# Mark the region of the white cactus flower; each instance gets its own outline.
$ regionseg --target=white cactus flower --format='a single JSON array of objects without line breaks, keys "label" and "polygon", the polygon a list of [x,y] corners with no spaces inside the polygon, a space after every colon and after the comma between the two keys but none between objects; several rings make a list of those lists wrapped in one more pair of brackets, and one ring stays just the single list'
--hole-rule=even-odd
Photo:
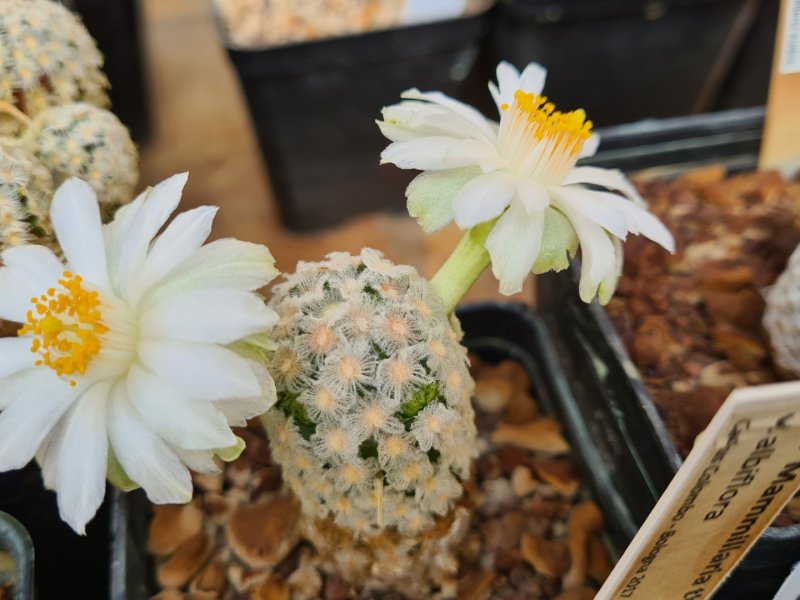
[{"label": "white cactus flower", "polygon": [[192,496],[192,481],[187,467],[202,471],[215,471],[214,454],[229,459],[241,451],[242,443],[229,428],[266,411],[276,400],[275,388],[257,348],[266,342],[260,335],[274,325],[278,317],[255,292],[278,274],[268,248],[225,238],[205,245],[217,208],[204,206],[181,214],[157,236],[178,205],[186,174],[168,178],[119,211],[114,221],[103,227],[96,195],[87,183],[71,178],[56,191],[50,217],[67,261],[65,265],[45,246],[22,246],[3,251],[0,272],[0,319],[23,323],[17,338],[0,338],[0,471],[21,468],[36,455],[41,464],[46,486],[56,489],[61,517],[81,534],[103,500],[106,477],[123,486],[141,486],[154,503],[187,502]]},{"label": "white cactus flower", "polygon": [[540,65],[529,64],[521,74],[505,61],[497,67],[498,84],[489,86],[500,113],[499,123],[487,119],[475,109],[438,92],[405,91],[402,103],[383,108],[383,120],[377,123],[385,136],[393,142],[381,154],[382,163],[392,163],[401,168],[423,170],[407,188],[408,210],[428,232],[434,231],[454,220],[462,230],[487,223],[493,226],[484,243],[503,294],[520,292],[527,274],[566,269],[569,257],[582,247],[583,265],[580,288],[581,297],[588,303],[596,294],[602,303],[609,300],[618,279],[622,256],[618,240],[624,240],[628,233],[641,234],[673,252],[673,237],[658,219],[647,211],[637,191],[619,171],[590,167],[576,167],[577,159],[595,153],[598,140],[583,110],[562,113],[542,95],[546,72]]}]

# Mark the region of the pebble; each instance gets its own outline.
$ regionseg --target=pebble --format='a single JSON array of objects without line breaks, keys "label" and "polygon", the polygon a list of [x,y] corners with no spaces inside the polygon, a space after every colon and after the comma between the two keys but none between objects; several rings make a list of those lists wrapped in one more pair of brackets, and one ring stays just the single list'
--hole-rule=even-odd
[{"label": "pebble", "polygon": [[204,564],[212,550],[210,541],[204,532],[198,532],[186,541],[163,563],[157,568],[157,580],[161,586],[179,588],[186,584]]},{"label": "pebble", "polygon": [[266,502],[238,507],[231,517],[227,527],[228,540],[234,552],[251,567],[267,568],[275,565],[285,558],[299,541],[300,536],[297,524],[299,513],[299,505],[293,497],[283,496]]}]

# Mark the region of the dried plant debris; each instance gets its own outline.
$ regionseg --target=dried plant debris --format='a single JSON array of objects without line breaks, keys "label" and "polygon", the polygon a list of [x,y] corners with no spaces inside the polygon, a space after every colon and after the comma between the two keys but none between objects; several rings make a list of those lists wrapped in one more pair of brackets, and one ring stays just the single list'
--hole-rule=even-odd
[{"label": "dried plant debris", "polygon": [[16,569],[16,564],[14,558],[8,553],[0,550],[0,600],[11,600]]},{"label": "dried plant debris", "polygon": [[[507,361],[489,365],[472,356],[472,374],[485,397],[474,399],[481,454],[475,462],[464,505],[473,507],[473,516],[459,546],[459,564],[455,575],[424,595],[411,596],[373,586],[358,591],[337,574],[326,572],[325,563],[298,528],[298,503],[283,484],[280,469],[272,461],[271,452],[259,423],[237,433],[248,441],[244,455],[217,475],[195,475],[195,502],[181,507],[156,507],[151,523],[148,547],[156,562],[156,578],[162,588],[155,598],[162,600],[206,598],[236,599],[341,600],[351,599],[456,598],[471,600],[502,600],[591,598],[610,571],[612,561],[602,540],[603,517],[596,505],[580,496],[580,477],[569,457],[570,449],[556,422],[539,415],[528,377],[518,363]],[[503,402],[487,401],[486,397],[504,397]]]},{"label": "dried plant debris", "polygon": [[752,173],[725,179],[719,169],[692,174],[674,182],[657,181],[645,184],[642,190],[656,216],[660,217],[675,235],[678,250],[673,257],[633,238],[628,243],[624,273],[615,298],[608,304],[609,313],[653,397],[681,454],[686,456],[725,398],[736,387],[774,382],[783,379],[770,358],[769,344],[761,323],[765,306],[761,291],[775,281],[800,240],[800,183],[786,181],[774,172]]}]

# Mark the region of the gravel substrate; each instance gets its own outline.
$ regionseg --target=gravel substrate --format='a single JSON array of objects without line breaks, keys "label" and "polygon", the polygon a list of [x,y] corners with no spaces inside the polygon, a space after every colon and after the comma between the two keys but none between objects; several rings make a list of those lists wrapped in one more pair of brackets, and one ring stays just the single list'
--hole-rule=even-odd
[{"label": "gravel substrate", "polygon": [[721,168],[694,173],[672,183],[663,181],[645,184],[642,191],[654,214],[660,217],[675,235],[678,251],[672,256],[638,236],[627,242],[624,274],[616,294],[607,309],[665,420],[668,429],[681,454],[686,457],[696,437],[705,427],[734,387],[775,382],[784,379],[771,360],[768,340],[761,323],[765,306],[761,292],[779,276],[800,239],[800,184],[787,182],[774,172],[752,173],[725,179]]},{"label": "gravel substrate", "polygon": [[[496,365],[483,364],[473,356],[473,374],[476,380],[475,404],[481,451],[465,503],[474,507],[470,532],[462,546],[457,575],[424,597],[428,598],[519,600],[527,599],[590,600],[611,569],[611,560],[601,539],[603,516],[593,502],[584,498],[577,471],[569,457],[570,450],[556,422],[540,416],[526,373],[517,363],[506,361]],[[148,550],[154,555],[160,600],[220,598],[289,599],[406,598],[399,591],[378,589],[355,590],[334,574],[326,574],[312,546],[301,538],[298,525],[299,508],[282,484],[280,467],[273,463],[261,427],[254,423],[248,430],[239,432],[248,441],[244,455],[217,475],[195,476],[196,499],[189,505],[156,507],[149,534]]]}]

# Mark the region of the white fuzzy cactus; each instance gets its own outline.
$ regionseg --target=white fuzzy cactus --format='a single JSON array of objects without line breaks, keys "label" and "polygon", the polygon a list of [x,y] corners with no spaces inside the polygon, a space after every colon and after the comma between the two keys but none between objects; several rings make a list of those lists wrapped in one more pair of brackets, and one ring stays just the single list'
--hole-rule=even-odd
[{"label": "white fuzzy cactus", "polygon": [[110,111],[85,103],[73,103],[47,109],[36,115],[30,124],[24,138],[26,147],[51,171],[56,187],[71,177],[77,177],[86,181],[95,191],[104,208],[113,208],[132,200],[138,177],[138,159],[136,149],[125,126]]},{"label": "white fuzzy cactus", "polygon": [[359,534],[377,534],[389,527],[412,537],[449,512],[462,493],[462,482],[469,477],[471,462],[476,454],[476,431],[470,399],[473,386],[457,320],[448,318],[437,295],[413,267],[395,265],[376,251],[367,249],[357,256],[336,252],[320,263],[301,263],[288,280],[275,288],[271,305],[282,317],[273,334],[276,346],[271,368],[278,390],[278,403],[264,417],[275,458],[282,464],[285,478],[302,503],[306,515],[318,519],[332,518],[338,526]]},{"label": "white fuzzy cactus", "polygon": [[[103,58],[90,35],[77,17],[58,2],[47,0],[3,0],[0,12],[0,100],[9,103],[31,117],[48,107],[68,102],[83,101],[100,106],[109,105],[106,89],[109,83],[102,71]],[[22,129],[18,121],[6,115],[0,115],[0,135],[16,134]]]},{"label": "white fuzzy cactus", "polygon": [[790,257],[786,268],[766,294],[766,307],[763,323],[768,333],[773,351],[773,359],[778,366],[791,372],[800,378],[800,245]]},{"label": "white fuzzy cactus", "polygon": [[53,190],[52,179],[48,170],[22,148],[10,140],[0,141],[0,250],[30,242],[36,238],[46,238],[52,235],[48,214]]}]

